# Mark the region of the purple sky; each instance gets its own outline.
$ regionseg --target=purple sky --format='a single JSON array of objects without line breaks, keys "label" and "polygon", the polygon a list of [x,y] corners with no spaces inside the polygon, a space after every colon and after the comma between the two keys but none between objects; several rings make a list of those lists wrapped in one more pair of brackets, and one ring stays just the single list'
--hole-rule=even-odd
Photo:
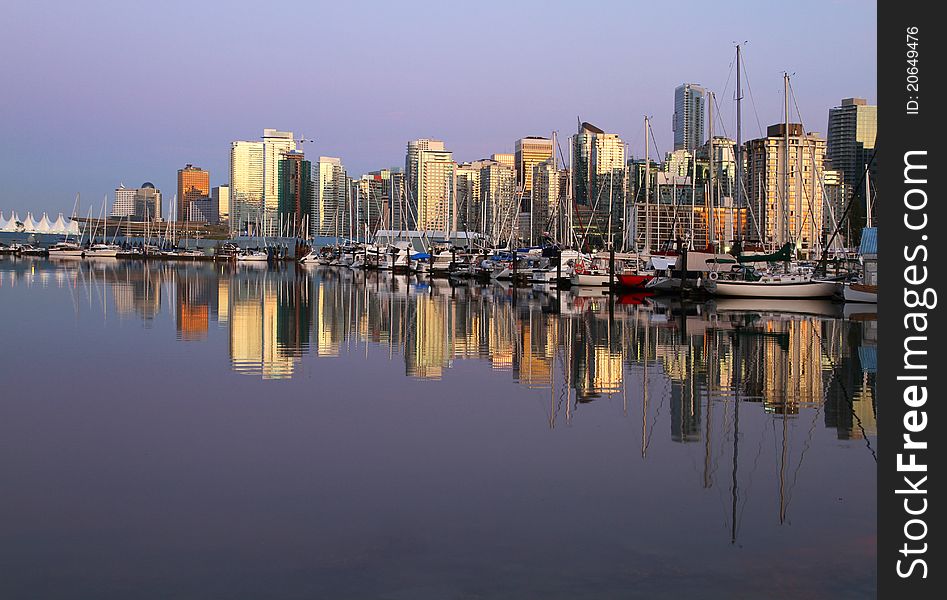
[{"label": "purple sky", "polygon": [[339,156],[351,174],[403,164],[406,141],[420,137],[442,138],[459,162],[512,151],[515,138],[559,131],[562,141],[575,130],[576,116],[624,137],[634,155],[643,154],[643,115],[651,115],[659,151],[672,149],[673,88],[687,80],[715,90],[722,110],[716,132],[733,135],[733,41],[744,41],[749,90],[745,90],[744,139],[759,137],[761,127],[782,120],[782,72],[789,70],[806,129],[825,133],[828,109],[845,97],[860,96],[876,103],[876,6],[871,1],[794,1],[788,5],[753,2],[548,2],[292,2],[126,2],[10,2],[5,6],[0,35],[0,208],[7,217],[11,209],[70,213],[76,192],[81,192],[84,213],[122,182],[133,187],[152,180],[169,201],[175,192],[176,170],[188,162],[210,170],[212,186],[228,181],[230,140],[259,138],[264,127],[290,130],[316,140],[303,147],[308,156]]}]

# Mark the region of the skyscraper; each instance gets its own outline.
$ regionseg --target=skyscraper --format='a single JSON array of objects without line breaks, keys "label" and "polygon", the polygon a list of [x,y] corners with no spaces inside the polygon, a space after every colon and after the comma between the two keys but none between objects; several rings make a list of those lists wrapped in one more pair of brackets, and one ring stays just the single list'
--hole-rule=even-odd
[{"label": "skyscraper", "polygon": [[706,92],[704,88],[696,84],[684,83],[675,89],[674,111],[672,124],[674,135],[674,149],[693,151],[704,143],[704,120]]},{"label": "skyscraper", "polygon": [[312,231],[314,236],[335,237],[340,237],[351,235],[351,220],[347,210],[348,178],[340,159],[335,157],[320,156],[315,168],[315,172],[312,211]]},{"label": "skyscraper", "polygon": [[230,207],[230,185],[221,185],[212,188],[211,193],[212,201],[216,204],[217,208],[219,222],[223,224],[229,223]]},{"label": "skyscraper", "polygon": [[512,166],[493,160],[479,161],[481,165],[479,181],[480,193],[480,204],[482,232],[490,237],[496,242],[506,242],[511,236],[514,229],[518,224],[519,205],[515,201],[515,172]]},{"label": "skyscraper", "polygon": [[186,221],[189,214],[189,205],[192,201],[210,197],[209,173],[205,170],[187,163],[184,169],[179,169],[177,173],[177,204],[176,217],[177,221]]},{"label": "skyscraper", "polygon": [[279,226],[278,211],[279,207],[278,178],[279,161],[283,154],[297,149],[292,132],[285,132],[272,129],[264,129],[262,141],[236,141],[231,144],[231,209],[230,227],[232,233],[245,233],[269,235],[276,235]]},{"label": "skyscraper", "polygon": [[577,233],[581,239],[589,237],[591,242],[596,237],[602,245],[607,241],[604,237],[610,221],[613,233],[620,231],[623,208],[625,204],[626,174],[625,144],[617,134],[610,134],[587,122],[583,122],[573,137],[573,158],[572,187],[576,213],[575,226],[583,229]]},{"label": "skyscraper", "polygon": [[747,191],[749,208],[760,221],[762,242],[778,247],[790,241],[805,255],[813,257],[814,251],[821,248],[823,225],[823,196],[825,140],[814,133],[805,133],[801,124],[790,123],[788,133],[785,124],[776,124],[767,128],[767,137],[748,141],[747,146]]},{"label": "skyscraper", "polygon": [[144,221],[156,221],[162,219],[162,205],[161,192],[150,182],[145,182],[139,189],[135,190],[134,199],[134,211],[132,216],[135,220]]},{"label": "skyscraper", "polygon": [[408,203],[413,227],[419,230],[455,230],[457,226],[453,194],[455,165],[451,152],[445,150],[443,141],[428,139],[417,139],[409,142],[407,146],[405,172],[409,194]]},{"label": "skyscraper", "polygon": [[305,235],[311,215],[312,195],[312,183],[311,162],[305,159],[304,153],[296,151],[285,152],[278,163],[278,189],[279,227],[281,235],[298,236]]},{"label": "skyscraper", "polygon": [[134,213],[134,201],[137,188],[126,188],[123,183],[115,190],[111,216],[116,217],[131,217]]},{"label": "skyscraper", "polygon": [[541,137],[530,136],[517,140],[514,145],[514,156],[517,182],[517,186],[523,190],[524,205],[524,210],[529,210],[528,203],[532,187],[533,167],[543,162],[553,158],[554,149],[552,140]]},{"label": "skyscraper", "polygon": [[[874,152],[877,132],[877,106],[867,104],[864,98],[848,98],[842,100],[841,105],[829,110],[826,156],[832,168],[843,173],[848,194],[857,193],[863,195],[864,185],[862,176]],[[875,175],[875,165],[871,166],[871,174]]]}]

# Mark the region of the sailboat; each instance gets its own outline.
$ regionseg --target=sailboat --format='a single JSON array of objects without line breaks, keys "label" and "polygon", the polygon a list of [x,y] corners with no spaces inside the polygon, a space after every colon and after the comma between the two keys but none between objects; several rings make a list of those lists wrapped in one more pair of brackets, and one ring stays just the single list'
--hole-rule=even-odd
[{"label": "sailboat", "polygon": [[[79,242],[69,240],[69,234],[67,233],[65,239],[52,245],[48,249],[48,254],[50,258],[80,258],[84,256],[84,251]],[[79,201],[79,194],[77,194],[73,212],[74,219]],[[90,217],[91,215],[91,206],[90,208]]]},{"label": "sailboat", "polygon": [[85,257],[96,258],[115,258],[122,247],[114,243],[114,238],[112,243],[107,243],[107,220],[105,213],[107,199],[104,199],[102,209],[100,213],[100,221],[102,224],[102,241],[98,243],[94,242],[95,234],[93,230],[92,239],[92,243],[85,253]]},{"label": "sailboat", "polygon": [[[786,267],[784,271],[760,272],[744,264],[750,262],[764,262],[764,257],[754,256],[752,261],[741,258],[726,262],[735,263],[743,263],[727,271],[714,270],[709,273],[706,282],[702,282],[705,289],[713,295],[724,296],[766,298],[819,298],[830,297],[836,294],[838,287],[838,282],[815,279],[814,269],[791,265],[790,261],[793,244],[788,241],[779,252],[786,255],[777,259],[783,261]],[[786,154],[784,159],[788,164],[789,156],[789,75],[784,72]],[[741,58],[741,48],[737,44],[736,49],[737,86],[736,97],[739,115],[739,105],[741,98],[740,80]],[[787,196],[789,187],[789,169],[787,164],[784,168],[784,182]],[[721,260],[715,260],[715,267],[725,263]],[[739,169],[738,181],[742,181],[742,169]]]}]

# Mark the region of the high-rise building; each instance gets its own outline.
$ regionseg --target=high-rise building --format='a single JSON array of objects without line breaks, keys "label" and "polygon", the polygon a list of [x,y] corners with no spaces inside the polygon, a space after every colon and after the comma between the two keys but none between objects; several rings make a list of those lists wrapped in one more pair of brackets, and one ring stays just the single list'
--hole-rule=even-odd
[{"label": "high-rise building", "polygon": [[747,146],[747,191],[749,208],[760,221],[761,241],[777,247],[791,241],[804,255],[811,256],[821,247],[823,228],[823,196],[825,141],[817,134],[804,132],[801,124],[789,123],[788,135],[785,123],[767,127],[767,137],[748,141]]},{"label": "high-rise building", "polygon": [[294,236],[301,236],[306,235],[312,210],[312,183],[311,162],[305,159],[304,153],[297,151],[287,151],[278,162],[278,188],[279,230],[281,235]]},{"label": "high-rise building", "polygon": [[457,212],[454,203],[454,174],[455,164],[450,151],[438,150],[421,151],[418,178],[417,215],[417,230],[457,231]]},{"label": "high-rise building", "polygon": [[458,226],[460,230],[479,232],[482,231],[482,223],[480,205],[480,171],[483,161],[475,161],[467,163],[458,164],[455,173],[455,195],[458,212]]},{"label": "high-rise building", "polygon": [[231,211],[230,218],[231,232],[270,235],[276,235],[279,226],[278,211],[279,207],[278,176],[279,161],[283,154],[296,149],[296,143],[291,132],[286,132],[265,128],[262,141],[236,141],[231,143]]},{"label": "high-rise building", "polygon": [[541,137],[530,136],[516,141],[514,145],[514,157],[517,181],[517,187],[523,191],[523,211],[529,212],[529,201],[532,185],[533,167],[554,157],[553,140]]},{"label": "high-rise building", "polygon": [[494,242],[504,242],[510,238],[514,229],[518,226],[519,208],[518,204],[515,200],[515,171],[512,166],[493,160],[480,161],[480,221],[482,225],[482,233],[491,237]]},{"label": "high-rise building", "polygon": [[406,185],[408,222],[408,228],[416,228],[417,218],[418,178],[421,152],[432,150],[437,151],[444,151],[444,142],[440,140],[423,138],[409,141],[407,146],[404,175]]},{"label": "high-rise building", "polygon": [[407,193],[405,187],[405,173],[399,169],[391,169],[389,177],[389,217],[388,228],[392,230],[402,231],[408,228],[407,217],[408,213],[407,200]]},{"label": "high-rise building", "polygon": [[516,169],[516,164],[515,155],[511,153],[495,153],[491,155],[490,159],[503,165],[511,168]]},{"label": "high-rise building", "polygon": [[111,212],[111,216],[116,217],[129,217],[133,215],[135,206],[134,201],[137,188],[126,188],[123,183],[115,189],[114,194],[113,206]]},{"label": "high-rise building", "polygon": [[357,210],[357,231],[373,233],[379,229],[391,229],[391,197],[390,170],[382,169],[364,174],[357,179],[353,179],[353,201]]},{"label": "high-rise building", "polygon": [[[874,152],[877,132],[877,106],[867,104],[864,98],[848,98],[842,100],[841,105],[829,110],[826,156],[832,169],[842,172],[849,194],[858,193],[864,198],[863,173],[871,160]],[[876,175],[876,166],[871,164],[871,174]]]},{"label": "high-rise building", "polygon": [[185,221],[189,212],[188,208],[191,201],[210,197],[209,173],[205,170],[188,163],[183,169],[179,169],[177,173],[177,195],[176,220]]},{"label": "high-rise building", "polygon": [[334,237],[342,237],[351,235],[351,219],[347,208],[348,186],[348,177],[340,159],[335,157],[320,156],[315,169],[314,187],[312,209],[312,228],[313,236]]},{"label": "high-rise building", "polygon": [[560,170],[556,168],[555,162],[551,158],[536,165],[532,169],[532,190],[530,195],[531,203],[531,226],[534,243],[542,239],[543,235],[548,233],[558,240],[558,207],[560,199]]},{"label": "high-rise building", "polygon": [[605,247],[608,225],[611,222],[612,234],[620,231],[627,184],[625,144],[617,134],[610,134],[584,121],[573,138],[573,158],[572,187],[576,213],[575,226],[583,228],[576,233],[583,242]]},{"label": "high-rise building", "polygon": [[142,221],[157,221],[162,219],[162,207],[161,192],[150,182],[146,182],[134,192],[134,210],[132,216],[135,220]]},{"label": "high-rise building", "polygon": [[674,111],[673,118],[674,150],[687,150],[692,152],[704,143],[704,122],[706,90],[697,84],[685,83],[675,88]]},{"label": "high-rise building", "polygon": [[230,207],[230,185],[219,185],[211,189],[211,196],[213,203],[217,206],[218,219],[220,223],[229,223]]}]

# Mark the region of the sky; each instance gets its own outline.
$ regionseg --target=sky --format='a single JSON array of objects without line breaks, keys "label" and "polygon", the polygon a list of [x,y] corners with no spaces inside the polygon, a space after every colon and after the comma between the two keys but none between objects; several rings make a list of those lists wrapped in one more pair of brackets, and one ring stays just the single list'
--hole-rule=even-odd
[{"label": "sky", "polygon": [[167,205],[176,190],[176,172],[188,162],[209,170],[212,187],[228,182],[230,141],[259,139],[264,128],[288,130],[313,141],[301,144],[308,157],[338,156],[351,175],[404,164],[406,141],[424,137],[442,139],[460,162],[512,151],[515,139],[558,131],[564,152],[579,118],[623,137],[635,157],[644,154],[644,116],[650,116],[658,152],[673,150],[671,123],[674,88],[684,82],[698,83],[715,92],[720,109],[714,132],[734,137],[734,44],[742,43],[746,70],[743,109],[743,139],[759,138],[766,126],[783,120],[783,71],[790,73],[796,106],[807,130],[825,133],[828,109],[855,95],[876,103],[876,3],[862,0],[763,2],[718,0],[665,2],[524,0],[507,2],[337,1],[104,1],[66,2],[2,0],[0,35],[0,212],[71,213],[79,192],[82,215],[100,204],[121,183],[133,188],[148,180],[161,189]]}]

